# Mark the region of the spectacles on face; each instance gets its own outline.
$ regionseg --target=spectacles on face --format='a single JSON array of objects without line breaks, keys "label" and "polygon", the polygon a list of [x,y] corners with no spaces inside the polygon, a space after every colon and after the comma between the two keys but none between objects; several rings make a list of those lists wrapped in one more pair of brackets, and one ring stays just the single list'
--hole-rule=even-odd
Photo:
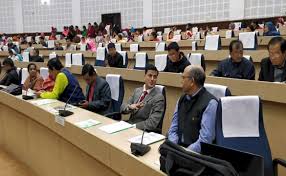
[{"label": "spectacles on face", "polygon": [[189,78],[191,81],[192,77],[190,76],[186,76],[182,75],[182,77],[181,75],[182,79]]}]

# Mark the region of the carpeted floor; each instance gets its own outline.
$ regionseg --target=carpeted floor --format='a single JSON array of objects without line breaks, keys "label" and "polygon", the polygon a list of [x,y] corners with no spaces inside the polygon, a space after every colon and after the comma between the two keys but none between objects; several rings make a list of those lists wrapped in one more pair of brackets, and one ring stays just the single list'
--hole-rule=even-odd
[{"label": "carpeted floor", "polygon": [[24,164],[18,161],[10,155],[4,151],[0,148],[0,176],[36,176],[34,172]]}]

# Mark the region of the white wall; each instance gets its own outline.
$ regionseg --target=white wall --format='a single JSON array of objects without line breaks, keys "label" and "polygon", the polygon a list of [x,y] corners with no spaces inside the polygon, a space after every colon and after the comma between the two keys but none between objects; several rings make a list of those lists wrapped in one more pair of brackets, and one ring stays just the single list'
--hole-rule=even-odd
[{"label": "white wall", "polygon": [[0,32],[11,33],[11,32],[15,32],[16,25],[15,24],[15,17],[14,13],[15,5],[15,0],[0,0]]},{"label": "white wall", "polygon": [[169,25],[173,24],[194,23],[212,21],[221,21],[229,19],[229,0],[172,0],[168,1],[164,0],[153,0],[153,26],[159,26],[167,24]]},{"label": "white wall", "polygon": [[48,5],[41,4],[41,0],[22,0],[23,18],[24,27],[23,28],[24,32],[43,32],[41,31],[50,32],[51,30],[51,26],[55,26],[60,30],[62,30],[63,26],[69,25],[72,24],[72,1],[70,0],[48,0],[50,4]]},{"label": "white wall", "polygon": [[[86,25],[90,22],[95,22],[99,23],[101,20],[101,14],[112,13],[121,13],[121,20],[123,28],[133,25],[134,27],[170,25],[189,23],[205,22],[242,19],[248,19],[286,15],[286,0],[8,0],[0,0],[0,32],[10,33],[23,32],[50,32],[52,26],[56,26],[60,31],[65,26],[72,24],[75,25]],[[50,5],[44,5],[40,2],[46,2]]]}]

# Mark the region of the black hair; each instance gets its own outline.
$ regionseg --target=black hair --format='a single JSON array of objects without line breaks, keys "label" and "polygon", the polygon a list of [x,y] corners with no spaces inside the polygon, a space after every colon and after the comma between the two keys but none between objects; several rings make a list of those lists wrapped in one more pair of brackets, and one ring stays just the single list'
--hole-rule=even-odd
[{"label": "black hair", "polygon": [[157,68],[153,65],[151,64],[147,64],[145,68],[145,73],[146,75],[148,71],[151,70],[158,72],[157,73],[158,76],[159,72]]},{"label": "black hair", "polygon": [[63,66],[59,59],[57,58],[53,58],[49,60],[47,64],[49,70],[58,70],[58,71],[62,69],[63,67]]},{"label": "black hair", "polygon": [[282,53],[285,53],[286,49],[286,40],[284,38],[280,37],[275,37],[271,39],[268,44],[267,48],[269,51],[270,46],[277,45],[275,44],[280,44],[280,49]]},{"label": "black hair", "polygon": [[30,63],[31,64],[28,64],[27,68],[28,70],[28,72],[31,66],[35,66],[36,69],[37,67],[35,63]]},{"label": "black hair", "polygon": [[156,32],[152,32],[151,35],[155,38],[157,38],[157,33]]},{"label": "black hair", "polygon": [[255,31],[255,27],[254,26],[250,24],[251,25],[246,26],[250,28],[251,32],[254,32]]},{"label": "black hair", "polygon": [[243,43],[239,40],[234,40],[230,42],[229,48],[229,52],[233,52],[232,51],[235,46],[236,49],[241,48],[243,49]]},{"label": "black hair", "polygon": [[10,54],[14,54],[12,50],[13,49],[8,49],[8,53]]},{"label": "black hair", "polygon": [[177,53],[180,49],[179,46],[177,42],[172,42],[168,45],[167,50],[169,51],[173,49],[177,51]]},{"label": "black hair", "polygon": [[89,64],[85,64],[82,69],[82,76],[86,75],[87,74],[90,76],[94,76],[92,75],[96,74],[95,70],[93,66]]},{"label": "black hair", "polygon": [[39,49],[37,49],[35,48],[34,50],[37,55],[39,55]]},{"label": "black hair", "polygon": [[15,67],[14,64],[13,60],[10,58],[5,58],[3,62],[3,66],[8,65],[12,66],[10,67]]},{"label": "black hair", "polygon": [[113,43],[109,43],[108,45],[108,49],[113,48],[115,48],[115,44]]}]

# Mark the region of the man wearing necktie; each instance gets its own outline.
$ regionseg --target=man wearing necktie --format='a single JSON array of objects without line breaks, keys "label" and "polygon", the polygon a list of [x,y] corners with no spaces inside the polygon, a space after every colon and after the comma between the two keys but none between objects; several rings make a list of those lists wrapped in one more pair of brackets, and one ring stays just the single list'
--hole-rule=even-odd
[{"label": "man wearing necktie", "polygon": [[132,124],[136,124],[136,127],[143,130],[152,131],[156,131],[162,118],[164,113],[165,101],[163,94],[159,88],[155,87],[159,72],[158,72],[157,68],[153,65],[147,65],[145,69],[145,73],[144,80],[145,84],[141,87],[135,89],[133,94],[126,103],[122,104],[121,109],[122,114],[131,114],[128,122]]}]

